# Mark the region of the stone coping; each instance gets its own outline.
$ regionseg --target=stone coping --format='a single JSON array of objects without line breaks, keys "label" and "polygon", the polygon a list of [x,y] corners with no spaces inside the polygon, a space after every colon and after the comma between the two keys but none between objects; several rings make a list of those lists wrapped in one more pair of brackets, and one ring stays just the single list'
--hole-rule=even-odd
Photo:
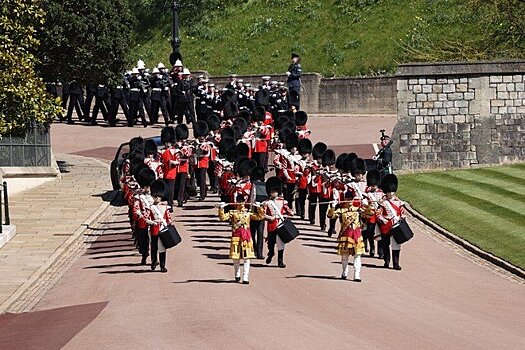
[{"label": "stone coping", "polygon": [[525,60],[504,60],[496,61],[450,62],[418,63],[412,63],[400,64],[396,72],[396,77],[406,77],[421,76],[425,77],[434,76],[473,75],[511,74],[525,73]]},{"label": "stone coping", "polygon": [[58,177],[59,173],[56,168],[49,166],[51,167],[0,167],[0,178],[16,178],[39,177]]}]

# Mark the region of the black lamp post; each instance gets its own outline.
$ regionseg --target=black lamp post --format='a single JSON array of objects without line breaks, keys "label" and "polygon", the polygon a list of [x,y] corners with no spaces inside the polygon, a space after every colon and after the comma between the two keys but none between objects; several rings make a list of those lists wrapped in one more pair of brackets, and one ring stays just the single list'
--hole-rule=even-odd
[{"label": "black lamp post", "polygon": [[172,29],[172,43],[171,41],[172,48],[172,52],[169,59],[172,66],[178,60],[182,60],[182,56],[180,52],[181,41],[179,37],[179,26],[178,13],[181,7],[180,3],[175,0],[173,0],[172,10],[173,14]]}]

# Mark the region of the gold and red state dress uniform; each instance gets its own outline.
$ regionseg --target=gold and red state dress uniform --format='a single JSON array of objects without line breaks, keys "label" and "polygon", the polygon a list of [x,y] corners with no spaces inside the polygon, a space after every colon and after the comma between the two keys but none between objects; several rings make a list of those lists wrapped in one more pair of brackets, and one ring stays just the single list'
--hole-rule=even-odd
[{"label": "gold and red state dress uniform", "polygon": [[250,220],[260,220],[264,219],[264,208],[259,207],[255,213],[243,207],[242,209],[232,209],[227,212],[226,213],[223,207],[219,207],[219,220],[224,221],[230,221],[232,229],[232,235],[230,245],[230,252],[229,256],[232,260],[247,259],[255,258],[255,255],[250,230]]}]

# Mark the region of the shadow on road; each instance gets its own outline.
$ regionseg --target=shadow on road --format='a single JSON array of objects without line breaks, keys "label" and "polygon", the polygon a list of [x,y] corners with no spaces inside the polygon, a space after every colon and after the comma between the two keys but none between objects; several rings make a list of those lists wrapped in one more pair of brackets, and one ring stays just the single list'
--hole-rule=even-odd
[{"label": "shadow on road", "polygon": [[343,280],[338,276],[315,275],[314,275],[297,275],[293,276],[286,277],[286,278],[290,279],[303,278],[313,279],[330,280],[336,280],[348,282],[348,281],[352,282],[356,282],[359,283],[359,282],[351,280],[352,279]]},{"label": "shadow on road", "polygon": [[172,282],[176,284],[191,283],[205,283],[220,284],[224,284],[239,283],[234,280],[218,279],[204,279],[200,280],[192,279],[193,280],[180,281]]}]

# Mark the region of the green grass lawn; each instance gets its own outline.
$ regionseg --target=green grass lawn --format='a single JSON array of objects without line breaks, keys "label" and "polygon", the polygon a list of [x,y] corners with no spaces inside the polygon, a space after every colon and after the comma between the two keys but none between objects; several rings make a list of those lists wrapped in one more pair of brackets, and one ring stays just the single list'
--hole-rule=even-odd
[{"label": "green grass lawn", "polygon": [[451,232],[467,240],[478,247],[520,267],[525,269],[525,163],[508,166],[503,166],[465,170],[459,170],[403,175],[399,177],[399,196],[410,203],[412,207],[425,216]]}]

